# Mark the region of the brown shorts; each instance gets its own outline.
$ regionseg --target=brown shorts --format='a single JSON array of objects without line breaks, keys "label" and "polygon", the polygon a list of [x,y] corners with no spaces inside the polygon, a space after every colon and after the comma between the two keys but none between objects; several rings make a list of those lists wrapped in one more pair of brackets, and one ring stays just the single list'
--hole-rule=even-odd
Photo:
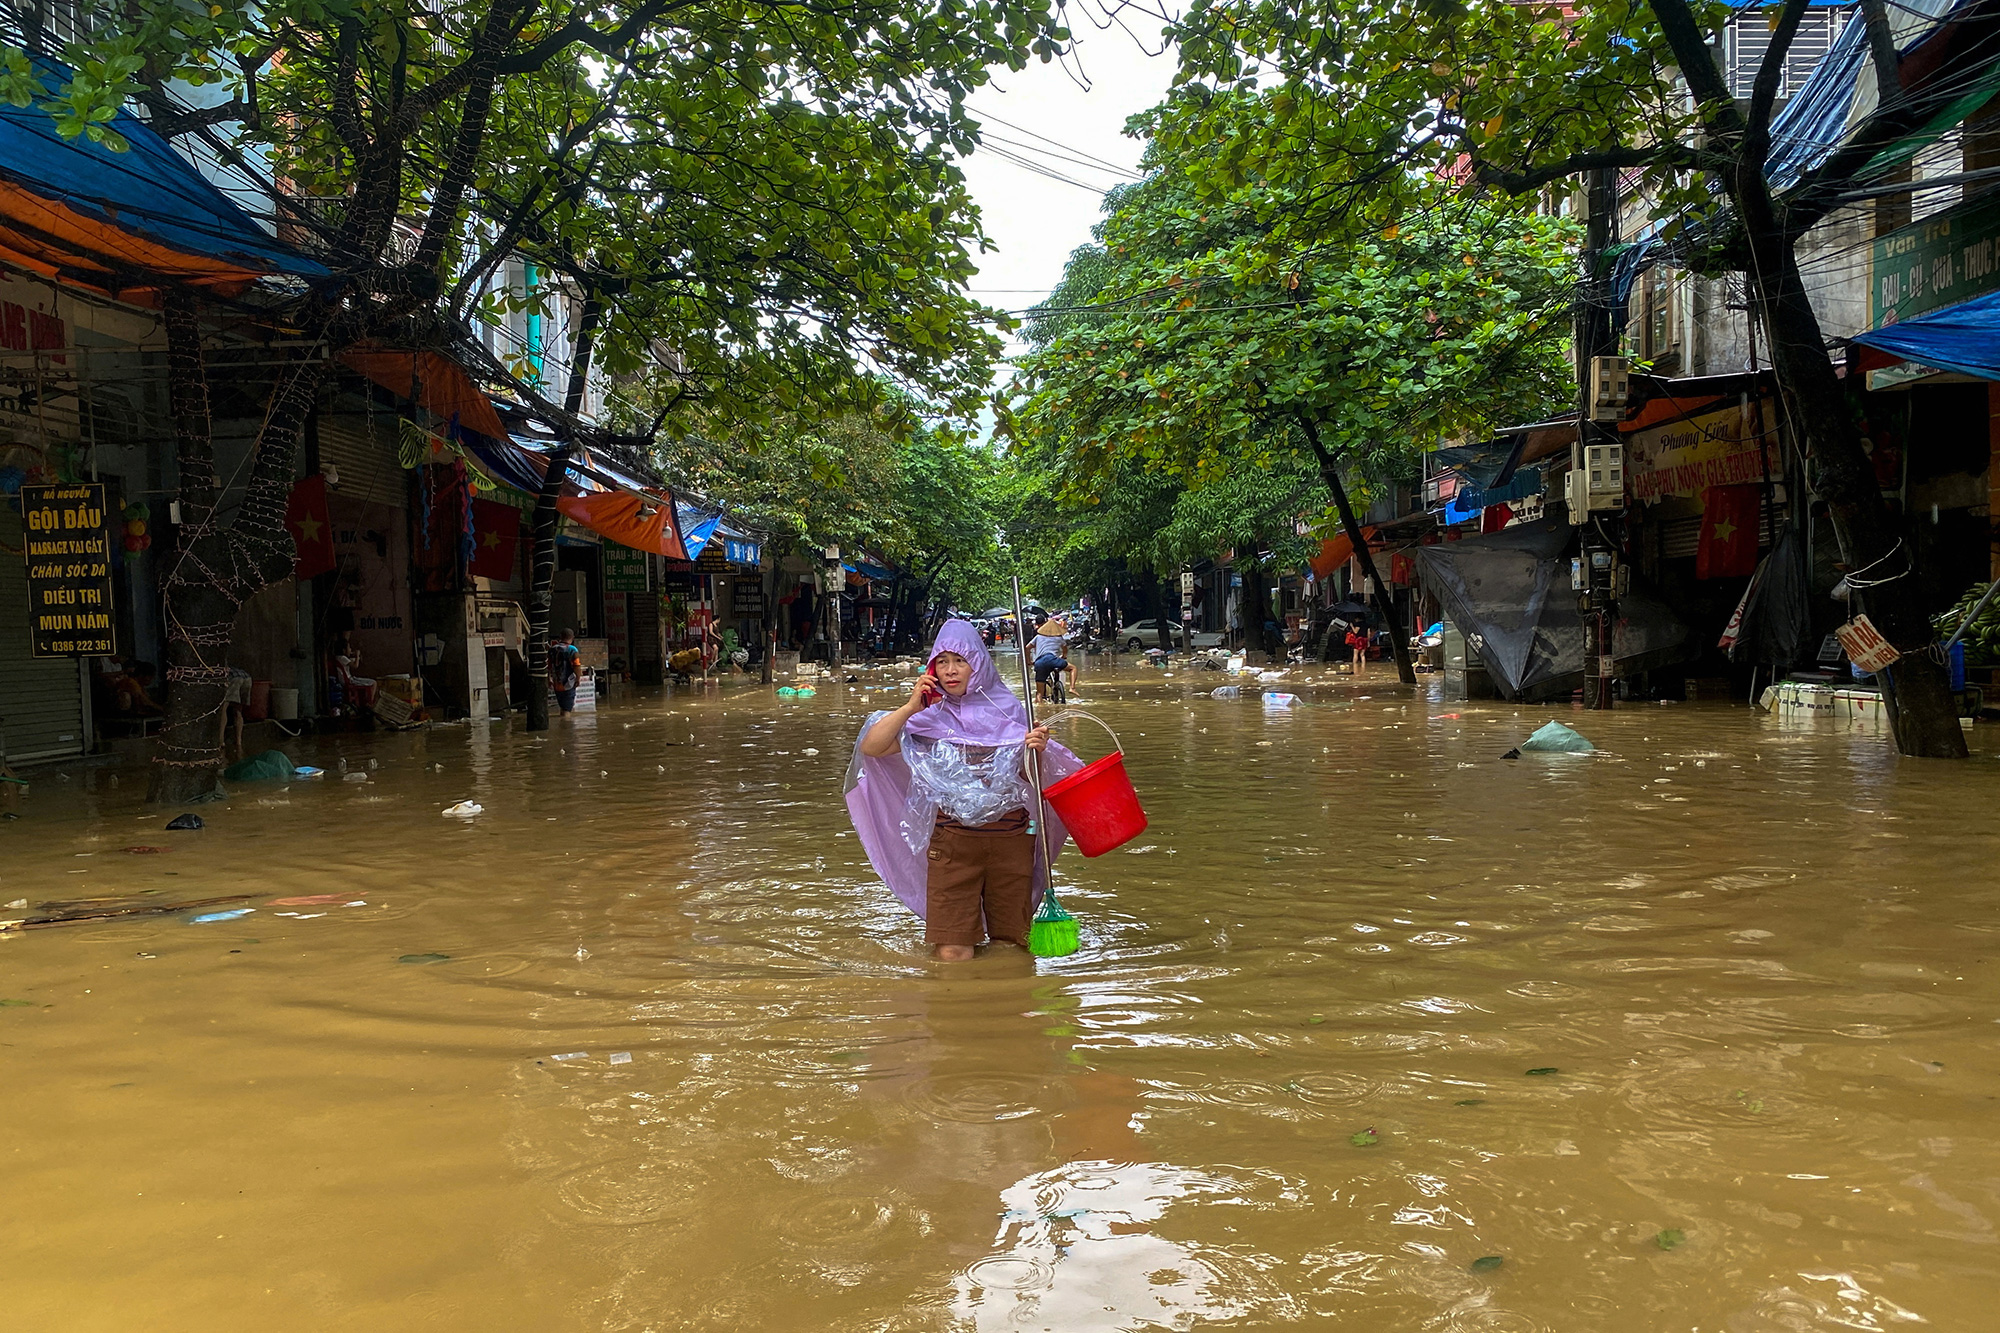
[{"label": "brown shorts", "polygon": [[988,938],[1024,945],[1033,908],[1033,845],[1025,812],[1017,812],[991,824],[971,828],[941,818],[934,828],[928,854],[925,939],[927,944],[976,946]]}]

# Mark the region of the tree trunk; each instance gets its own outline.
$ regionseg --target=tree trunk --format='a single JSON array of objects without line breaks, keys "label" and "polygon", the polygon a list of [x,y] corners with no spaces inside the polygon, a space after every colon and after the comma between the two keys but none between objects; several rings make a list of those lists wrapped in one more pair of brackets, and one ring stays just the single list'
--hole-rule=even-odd
[{"label": "tree trunk", "polygon": [[1745,214],[1752,234],[1752,288],[1768,335],[1773,364],[1790,419],[1817,468],[1815,489],[1826,502],[1850,577],[1879,586],[1857,590],[1852,605],[1857,614],[1864,611],[1886,639],[1904,655],[1886,674],[1885,689],[1900,753],[1913,757],[1965,758],[1968,753],[1946,667],[1931,654],[1936,635],[1921,602],[1913,553],[1883,499],[1871,460],[1864,449],[1847,396],[1826,355],[1819,323],[1807,300],[1790,240],[1774,232],[1764,232]]},{"label": "tree trunk", "polygon": [[[576,448],[576,440],[566,437],[551,455],[532,515],[530,568],[529,631],[526,658],[530,676],[526,728],[530,733],[549,729],[548,643],[560,513],[556,507]],[[586,387],[595,335],[601,315],[601,304],[594,290],[586,293],[573,346],[569,378],[565,395],[565,411],[572,420],[580,414]]]},{"label": "tree trunk", "polygon": [[1416,677],[1408,646],[1409,635],[1395,602],[1377,568],[1371,551],[1352,510],[1335,462],[1322,443],[1316,424],[1307,415],[1301,414],[1298,419],[1319,461],[1321,474],[1333,498],[1345,532],[1374,589],[1389,632],[1392,651],[1400,682],[1414,686]]},{"label": "tree trunk", "polygon": [[559,514],[556,506],[575,446],[566,440],[551,454],[532,516],[532,545],[528,610],[529,632],[526,655],[530,680],[526,728],[530,733],[549,729],[548,645]]},{"label": "tree trunk", "polygon": [[1253,541],[1250,559],[1242,565],[1243,589],[1238,608],[1245,624],[1245,648],[1265,653],[1274,664],[1277,660],[1277,651],[1267,635],[1265,627],[1270,615],[1270,589],[1266,582],[1260,560],[1261,538]]},{"label": "tree trunk", "polygon": [[324,370],[324,360],[310,355],[281,370],[272,389],[244,495],[231,528],[218,528],[215,514],[221,495],[214,463],[210,408],[198,298],[186,290],[169,289],[163,304],[168,341],[170,406],[174,421],[181,521],[175,555],[162,579],[162,602],[168,629],[166,718],[153,759],[148,800],[158,804],[184,804],[218,798],[222,763],[221,722],[234,620],[245,598],[291,573],[295,551],[284,517],[303,425]]},{"label": "tree trunk", "polygon": [[772,572],[765,584],[764,608],[761,625],[764,642],[764,651],[759,678],[763,684],[772,684],[775,679],[775,656],[778,640],[778,603],[777,594],[779,583],[783,576],[782,567],[785,552],[774,543],[771,549],[773,564]]},{"label": "tree trunk", "polygon": [[240,600],[235,591],[226,534],[214,525],[219,486],[214,465],[210,409],[197,304],[189,292],[171,290],[165,302],[169,357],[169,391],[174,422],[182,520],[162,588],[168,635],[164,680],[167,686],[166,719],[153,759],[149,798],[154,804],[186,804],[220,798],[221,715],[228,677],[226,657]]}]

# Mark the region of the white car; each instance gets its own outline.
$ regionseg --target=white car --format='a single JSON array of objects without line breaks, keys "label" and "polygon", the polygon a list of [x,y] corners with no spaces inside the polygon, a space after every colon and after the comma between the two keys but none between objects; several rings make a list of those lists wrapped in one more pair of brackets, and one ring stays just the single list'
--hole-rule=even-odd
[{"label": "white car", "polygon": [[[1126,624],[1123,633],[1123,641],[1128,649],[1138,651],[1159,646],[1159,622],[1153,619],[1148,619]],[[1170,644],[1181,647],[1184,636],[1181,626],[1176,622],[1167,622]]]},{"label": "white car", "polygon": [[[1171,644],[1176,648],[1189,647],[1198,650],[1223,647],[1227,637],[1220,632],[1197,631],[1189,638],[1179,623],[1169,621],[1168,626]],[[1159,642],[1156,620],[1149,619],[1129,624],[1125,627],[1123,641],[1129,650],[1138,651],[1157,647]]]}]

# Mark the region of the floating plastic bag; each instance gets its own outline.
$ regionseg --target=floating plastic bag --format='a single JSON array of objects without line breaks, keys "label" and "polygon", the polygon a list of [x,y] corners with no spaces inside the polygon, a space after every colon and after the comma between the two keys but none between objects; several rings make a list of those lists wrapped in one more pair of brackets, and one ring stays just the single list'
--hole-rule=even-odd
[{"label": "floating plastic bag", "polygon": [[285,752],[273,749],[243,760],[226,768],[223,775],[225,780],[239,782],[291,780],[298,770]]},{"label": "floating plastic bag", "polygon": [[1263,706],[1268,709],[1289,709],[1297,700],[1298,696],[1294,694],[1267,691],[1262,696]]},{"label": "floating plastic bag", "polygon": [[1218,687],[1211,691],[1209,697],[1220,700],[1232,700],[1240,698],[1241,692],[1241,686],[1228,686]]},{"label": "floating plastic bag", "polygon": [[1519,748],[1523,752],[1586,753],[1594,752],[1595,747],[1590,741],[1569,727],[1558,722],[1549,722],[1532,734]]},{"label": "floating plastic bag", "polygon": [[441,813],[447,817],[471,818],[483,813],[483,806],[476,802],[469,800],[464,800],[444,809]]}]

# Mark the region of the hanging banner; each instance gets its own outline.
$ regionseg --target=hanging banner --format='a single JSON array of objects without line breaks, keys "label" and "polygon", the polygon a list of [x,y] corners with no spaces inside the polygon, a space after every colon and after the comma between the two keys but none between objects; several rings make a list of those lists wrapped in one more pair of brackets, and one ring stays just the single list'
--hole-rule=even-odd
[{"label": "hanging banner", "polygon": [[337,563],[332,525],[329,512],[326,479],[322,473],[315,473],[296,481],[287,499],[286,521],[295,541],[295,578],[305,580],[333,570]]},{"label": "hanging banner", "polygon": [[22,485],[19,493],[23,520],[33,656],[40,657],[115,654],[109,537],[105,522],[103,485],[91,483],[63,485]]},{"label": "hanging banner", "polygon": [[1703,579],[1750,576],[1758,563],[1761,488],[1755,485],[1724,485],[1705,489],[1696,558],[1696,578]]},{"label": "hanging banner", "polygon": [[474,498],[470,505],[474,528],[473,555],[467,571],[474,576],[506,581],[514,579],[518,566],[518,548],[522,511],[512,506],[489,500]]}]

